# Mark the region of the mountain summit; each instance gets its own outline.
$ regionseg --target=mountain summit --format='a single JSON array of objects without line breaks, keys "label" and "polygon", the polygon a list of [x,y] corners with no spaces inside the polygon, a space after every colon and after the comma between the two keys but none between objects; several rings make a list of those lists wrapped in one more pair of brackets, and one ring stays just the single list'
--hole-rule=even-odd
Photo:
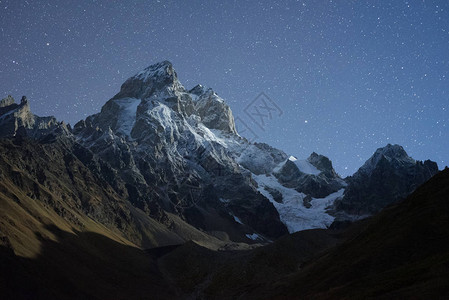
[{"label": "mountain summit", "polygon": [[[438,172],[438,167],[436,163],[429,160],[423,161],[416,161],[407,154],[405,150],[401,146],[388,144],[387,146],[377,149],[375,152],[354,175],[347,178],[348,186],[345,191],[344,197],[336,202],[337,210],[345,212],[352,216],[350,218],[358,218],[376,213],[386,206],[396,202],[406,197],[420,185],[429,179]],[[348,218],[348,215],[344,216],[340,215],[343,219]]]},{"label": "mountain summit", "polygon": [[417,162],[408,155],[401,145],[393,145],[389,144],[382,148],[378,148],[369,160],[367,160],[363,166],[359,170],[360,173],[369,174],[384,160],[388,161],[388,163],[397,168],[400,168],[405,165],[411,164],[415,164]]},{"label": "mountain summit", "polygon": [[161,95],[163,93],[168,96],[173,96],[177,93],[186,91],[178,79],[177,74],[173,67],[172,63],[168,61],[164,61],[150,66],[139,72],[125,81],[122,85],[119,93],[114,96],[113,99],[130,98],[134,98],[145,99],[157,94]]},{"label": "mountain summit", "polygon": [[165,61],[147,68],[126,80],[118,93],[103,106],[100,113],[91,116],[75,125],[73,132],[77,141],[111,166],[121,180],[125,182],[126,191],[132,203],[152,216],[154,209],[179,216],[193,226],[205,231],[224,232],[234,241],[247,242],[252,240],[262,242],[279,236],[287,232],[330,226],[334,219],[325,211],[343,192],[346,184],[335,172],[329,159],[315,153],[307,160],[298,160],[294,162],[282,151],[261,143],[251,143],[237,134],[231,109],[212,89],[198,85],[190,90],[185,89],[179,81],[171,62]]}]

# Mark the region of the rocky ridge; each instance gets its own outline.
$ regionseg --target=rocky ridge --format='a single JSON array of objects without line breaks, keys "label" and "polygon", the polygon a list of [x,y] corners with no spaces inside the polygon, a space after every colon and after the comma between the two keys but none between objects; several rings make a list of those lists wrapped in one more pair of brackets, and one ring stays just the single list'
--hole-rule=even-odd
[{"label": "rocky ridge", "polygon": [[[104,225],[107,219],[108,226],[132,228],[126,236],[139,246],[161,245],[161,241],[148,243],[147,231],[140,224],[157,223],[175,235],[170,240],[183,241],[193,239],[210,247],[240,247],[241,243],[265,243],[287,233],[308,229],[329,227],[337,217],[346,216],[351,219],[374,213],[375,209],[364,209],[369,205],[380,208],[411,192],[421,182],[437,171],[436,164],[415,162],[400,151],[399,158],[391,154],[389,149],[378,152],[352,177],[343,179],[336,173],[327,157],[314,153],[303,161],[263,143],[251,143],[237,134],[231,109],[213,90],[199,85],[187,91],[181,84],[171,63],[165,61],[149,67],[126,80],[119,92],[102,107],[101,111],[77,123],[72,130],[52,117],[42,118],[32,115],[26,98],[18,105],[10,96],[0,102],[0,136],[15,139],[19,137],[64,146],[58,150],[84,166],[101,185],[107,184],[116,196],[124,201],[124,213],[115,220],[103,217],[111,211],[101,204],[95,211],[94,218]],[[369,174],[377,174],[379,166],[384,166],[382,177],[406,178],[412,175],[416,180],[411,184],[385,187],[384,194],[374,193],[368,205],[361,191],[372,191],[376,180],[383,179]],[[387,203],[382,197],[392,191],[396,192]],[[92,213],[86,208],[85,213]]]},{"label": "rocky ridge", "polygon": [[53,117],[40,117],[33,114],[31,112],[28,100],[24,95],[22,98],[20,104],[16,104],[14,98],[9,96],[1,100],[0,105],[0,137],[23,137],[27,136],[36,139],[40,139],[45,136],[49,139],[51,133],[53,138],[58,135],[68,135],[69,129],[63,122],[59,122]]}]

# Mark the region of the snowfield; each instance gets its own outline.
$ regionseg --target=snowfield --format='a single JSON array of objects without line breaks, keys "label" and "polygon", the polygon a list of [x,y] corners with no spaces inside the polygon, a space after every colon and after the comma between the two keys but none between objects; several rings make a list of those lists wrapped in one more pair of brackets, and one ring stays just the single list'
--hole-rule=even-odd
[{"label": "snowfield", "polygon": [[114,100],[121,108],[118,119],[117,124],[119,124],[119,128],[117,128],[117,131],[122,133],[130,137],[132,128],[133,128],[136,120],[136,114],[138,105],[141,103],[141,99],[133,98],[121,98],[123,99]]},{"label": "snowfield", "polygon": [[[303,230],[318,228],[326,228],[330,226],[335,218],[326,213],[326,208],[333,204],[335,200],[343,196],[344,188],[323,198],[312,198],[310,208],[306,208],[303,201],[306,195],[291,188],[286,188],[279,183],[276,177],[268,175],[257,175],[253,174],[253,178],[258,184],[258,191],[263,195],[270,200],[270,201],[278,211],[282,222],[286,225],[289,232],[291,233]],[[266,187],[277,190],[282,194],[283,199],[283,203],[276,202],[271,194],[267,191]]]},{"label": "snowfield", "polygon": [[306,173],[304,174],[318,175],[322,172],[319,170],[308,161],[306,160],[299,160],[292,156],[290,156],[289,159],[291,161],[295,163],[295,164],[301,172]]}]

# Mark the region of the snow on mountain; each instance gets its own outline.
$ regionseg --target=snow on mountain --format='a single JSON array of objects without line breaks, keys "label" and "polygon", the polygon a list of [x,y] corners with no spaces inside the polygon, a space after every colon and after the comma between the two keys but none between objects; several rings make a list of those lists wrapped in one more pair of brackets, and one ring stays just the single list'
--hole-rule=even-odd
[{"label": "snow on mountain", "polygon": [[[213,219],[209,225],[196,225],[216,230],[221,227],[224,232],[230,219],[216,216],[217,211],[226,211],[233,216],[233,221],[244,224],[239,227],[241,238],[254,232],[272,238],[286,233],[287,229],[281,222],[275,208],[271,205],[269,201],[258,193],[249,171],[239,163],[250,165],[251,157],[238,160],[245,149],[253,149],[262,151],[260,147],[250,144],[237,134],[232,113],[228,105],[212,90],[198,85],[190,91],[186,90],[179,81],[170,62],[163,62],[149,67],[126,80],[117,94],[104,105],[100,113],[89,117],[75,125],[74,130],[77,140],[112,166],[127,184],[125,188],[132,197],[132,202],[149,211],[156,205],[195,224],[202,219]],[[273,166],[279,162],[275,158],[271,158]],[[269,153],[264,153],[264,157],[272,157]],[[148,190],[155,192],[148,197]],[[227,198],[228,202],[218,200]]]},{"label": "snow on mountain", "polygon": [[245,143],[247,144],[243,147],[234,150],[238,150],[237,157],[236,161],[242,166],[250,171],[255,174],[267,174],[272,173],[275,168],[278,167],[281,162],[285,161],[287,155],[282,151],[274,148],[268,145],[263,143],[259,143],[251,144]]},{"label": "snow on mountain", "polygon": [[318,175],[322,172],[319,170],[314,166],[307,160],[299,160],[293,156],[290,156],[289,159],[291,161],[295,163],[295,164],[301,172],[306,173],[304,174]]},{"label": "snow on mountain", "polygon": [[120,99],[114,100],[121,108],[118,114],[118,118],[117,122],[119,125],[117,131],[122,133],[128,136],[131,136],[131,131],[135,123],[136,119],[137,108],[141,101],[140,99],[134,98],[124,98]]},{"label": "snow on mountain", "polygon": [[162,61],[162,62],[152,65],[139,72],[131,78],[136,78],[145,82],[146,82],[150,79],[152,80],[155,78],[164,78],[173,74],[174,70],[170,69],[167,72],[167,68],[171,68],[171,63],[168,61]]},{"label": "snow on mountain", "polygon": [[236,216],[232,214],[231,215],[237,223],[242,224],[243,226],[243,222]]},{"label": "snow on mountain", "polygon": [[[281,220],[287,227],[290,233],[303,230],[317,228],[326,228],[330,226],[335,219],[325,211],[327,208],[333,205],[333,201],[343,196],[344,188],[323,198],[310,198],[310,206],[308,209],[305,205],[306,195],[297,191],[292,188],[288,188],[284,186],[274,176],[262,174],[264,175],[253,175],[254,180],[258,183],[258,191],[267,197],[279,212]],[[273,195],[273,191],[277,191],[281,193],[282,198],[281,201],[276,201]]]},{"label": "snow on mountain", "polygon": [[334,170],[331,162],[327,157],[314,153],[306,160],[299,160],[294,157],[291,157],[275,168],[273,172],[274,176],[278,179],[280,183],[286,187],[295,189],[298,192],[317,198],[323,198],[337,191],[346,186],[345,182]]}]

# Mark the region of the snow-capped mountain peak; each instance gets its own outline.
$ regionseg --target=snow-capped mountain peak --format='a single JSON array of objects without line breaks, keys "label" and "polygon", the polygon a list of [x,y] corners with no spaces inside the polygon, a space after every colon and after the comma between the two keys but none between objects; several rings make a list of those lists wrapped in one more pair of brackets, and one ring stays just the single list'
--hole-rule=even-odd
[{"label": "snow-capped mountain peak", "polygon": [[401,145],[394,144],[396,145],[388,144],[387,146],[377,149],[373,155],[365,163],[359,170],[361,172],[367,174],[371,173],[382,160],[386,160],[393,165],[414,164],[417,162],[408,155]]},{"label": "snow-capped mountain peak", "polygon": [[114,96],[113,99],[128,98],[134,98],[145,99],[155,95],[171,97],[176,96],[176,94],[185,92],[185,88],[181,84],[178,79],[177,74],[172,65],[169,61],[164,61],[152,65],[139,72],[125,81],[122,85],[119,93]]},{"label": "snow-capped mountain peak", "polygon": [[131,78],[137,78],[144,81],[147,81],[152,78],[168,78],[177,79],[177,75],[173,68],[172,63],[168,61],[163,61],[152,65],[139,72]]},{"label": "snow-capped mountain peak", "polygon": [[[89,117],[74,128],[73,132],[79,142],[99,156],[118,172],[130,187],[128,193],[134,197],[132,201],[141,205],[153,205],[146,191],[155,190],[153,196],[164,209],[189,219],[181,207],[199,207],[196,213],[206,218],[216,218],[215,211],[226,211],[230,219],[218,221],[223,224],[229,221],[240,226],[250,226],[252,229],[242,228],[246,238],[255,233],[273,237],[286,233],[286,225],[290,231],[329,226],[335,218],[329,215],[327,209],[345,197],[347,184],[335,171],[330,160],[325,156],[313,153],[306,159],[298,159],[268,145],[257,143],[252,144],[239,136],[235,129],[234,120],[230,107],[213,89],[198,85],[187,91],[179,81],[171,63],[166,61],[148,67],[126,81],[118,94],[104,105],[100,113]],[[372,159],[365,164],[366,169],[373,168],[382,160],[391,161],[398,166],[412,160],[399,145],[390,145],[378,149]],[[199,199],[185,194],[193,188],[196,193],[200,193]],[[210,200],[209,204],[198,202],[203,196]]]}]

